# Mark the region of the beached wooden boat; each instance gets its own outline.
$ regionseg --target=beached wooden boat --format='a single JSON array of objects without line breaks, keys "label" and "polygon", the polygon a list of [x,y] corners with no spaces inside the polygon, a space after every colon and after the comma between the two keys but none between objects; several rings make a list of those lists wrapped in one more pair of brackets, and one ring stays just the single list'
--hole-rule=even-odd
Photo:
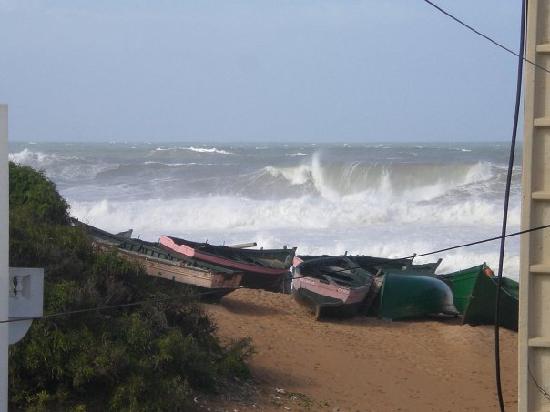
[{"label": "beached wooden boat", "polygon": [[479,275],[486,271],[492,276],[492,271],[484,264],[482,264],[448,274],[439,275],[438,278],[446,282],[451,288],[453,292],[453,298],[454,304],[458,311],[463,314],[471,299],[473,290],[476,282]]},{"label": "beached wooden boat", "polygon": [[243,272],[242,286],[264,289],[278,292],[282,291],[283,281],[288,275],[296,248],[270,249],[245,249],[227,246],[218,246],[190,241],[172,236],[162,236],[159,241],[160,244],[174,251],[197,260],[229,268]]},{"label": "beached wooden boat", "polygon": [[[472,325],[489,324],[494,324],[495,310],[495,303],[498,280],[488,265],[484,264],[441,276],[439,277],[448,283],[453,291],[455,305],[463,317],[463,323]],[[519,304],[518,300],[519,286],[517,282],[503,276],[502,283],[501,296],[500,325],[509,329],[518,330],[518,318]]]},{"label": "beached wooden boat", "polygon": [[426,276],[422,275],[412,276],[406,273],[392,272],[384,274],[383,283],[380,293],[379,305],[377,313],[379,317],[390,320],[412,318],[418,318],[433,315],[459,315],[453,304],[453,298],[452,291],[446,283],[439,279],[433,276]]},{"label": "beached wooden boat", "polygon": [[[438,267],[441,263],[442,259],[432,263],[422,264],[413,264],[413,259],[409,258],[398,258],[400,259],[378,257],[361,255],[347,255],[345,256],[354,261],[357,265],[370,272],[376,274],[382,274],[386,272],[395,272],[400,271],[407,274],[428,275],[433,275]],[[322,256],[312,256],[302,255],[294,257],[293,264],[295,267],[302,262],[323,257],[331,257],[326,255]]]},{"label": "beached wooden boat", "polygon": [[148,275],[162,278],[193,286],[205,291],[209,291],[208,298],[214,300],[227,294],[239,287],[242,277],[242,272],[198,261],[181,255],[158,244],[124,236],[115,235],[92,226],[86,225],[79,222],[78,224],[83,227],[97,246],[103,249],[114,250],[123,258],[136,262],[142,265]]},{"label": "beached wooden boat", "polygon": [[374,280],[373,274],[357,266],[356,262],[348,258],[340,256],[341,257],[322,257],[305,261],[294,267],[292,282],[292,294],[297,301],[311,307],[317,319],[325,315],[350,316],[355,314],[362,306]]}]

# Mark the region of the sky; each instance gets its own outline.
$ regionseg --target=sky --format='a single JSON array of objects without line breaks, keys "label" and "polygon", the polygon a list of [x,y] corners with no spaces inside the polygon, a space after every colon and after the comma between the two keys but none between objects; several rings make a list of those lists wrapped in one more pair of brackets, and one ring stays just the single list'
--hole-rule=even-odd
[{"label": "sky", "polygon": [[[198,141],[202,142],[247,141],[279,142],[485,141],[510,139],[514,101],[516,58],[468,31],[419,0],[252,0],[248,1],[118,0],[0,0],[0,102],[9,104],[10,141]],[[515,50],[519,47],[519,0],[437,0],[438,4]]]}]

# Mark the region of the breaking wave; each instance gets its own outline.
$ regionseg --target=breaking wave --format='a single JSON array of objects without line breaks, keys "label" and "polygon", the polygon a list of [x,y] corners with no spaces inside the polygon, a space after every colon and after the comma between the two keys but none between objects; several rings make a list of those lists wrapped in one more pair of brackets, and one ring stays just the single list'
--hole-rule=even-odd
[{"label": "breaking wave", "polygon": [[233,153],[222,149],[218,149],[215,147],[200,147],[190,146],[188,147],[167,147],[169,148],[161,147],[157,147],[154,151],[168,151],[183,150],[200,153],[211,153],[227,155],[232,155]]},{"label": "breaking wave", "polygon": [[363,194],[385,198],[391,198],[397,196],[404,199],[429,200],[443,195],[451,191],[473,185],[490,182],[495,176],[492,165],[487,162],[478,162],[474,164],[435,165],[431,164],[366,164],[359,162],[354,162],[346,164],[323,164],[320,153],[315,153],[309,163],[304,163],[297,166],[285,167],[266,166],[262,171],[267,175],[274,178],[282,179],[292,186],[306,185],[313,188],[323,197],[329,199],[337,199],[341,196]]},{"label": "breaking wave", "polygon": [[[394,257],[415,252],[424,252],[459,243],[472,241],[498,234],[501,217],[501,205],[480,199],[453,203],[382,202],[378,199],[365,196],[354,196],[342,198],[338,201],[320,201],[317,197],[306,196],[294,199],[260,200],[222,196],[164,200],[158,199],[127,201],[71,202],[71,212],[78,218],[113,231],[121,231],[132,228],[143,237],[153,241],[164,233],[201,240],[209,237],[212,241],[227,242],[255,241],[259,237],[272,237],[281,243],[300,247],[299,253],[342,253],[346,250],[358,254],[371,254]],[[496,267],[498,263],[497,247],[488,245],[481,249],[465,249],[445,255],[446,260],[441,270],[449,271],[486,261]],[[510,231],[518,227],[520,216],[519,199],[514,198],[509,220]],[[511,255],[506,264],[506,272],[513,275],[517,269],[517,259]],[[264,247],[278,246],[274,240]],[[408,234],[402,233],[405,226]]]},{"label": "breaking wave", "polygon": [[10,161],[20,164],[31,166],[35,168],[42,168],[53,164],[56,162],[63,160],[78,160],[78,157],[74,156],[62,156],[55,154],[48,154],[37,151],[32,151],[27,148],[22,149],[24,150],[14,153],[9,153],[8,157]]},{"label": "breaking wave", "polygon": [[[340,254],[345,252],[395,257],[423,252],[498,235],[502,211],[502,197],[506,171],[507,149],[494,144],[473,145],[451,144],[394,145],[389,144],[348,147],[344,145],[241,145],[223,146],[176,143],[161,146],[146,144],[37,144],[16,144],[8,157],[12,161],[42,169],[58,186],[71,205],[71,213],[87,222],[113,232],[134,228],[142,238],[153,240],[165,233],[192,239],[239,243],[258,241],[265,247],[298,246],[301,254]],[[496,267],[498,263],[498,245],[489,243],[443,254],[442,273],[485,262]],[[509,223],[511,232],[518,228],[520,219],[520,167],[514,173]],[[512,238],[507,242],[506,275],[517,277],[519,248],[517,238]]]}]

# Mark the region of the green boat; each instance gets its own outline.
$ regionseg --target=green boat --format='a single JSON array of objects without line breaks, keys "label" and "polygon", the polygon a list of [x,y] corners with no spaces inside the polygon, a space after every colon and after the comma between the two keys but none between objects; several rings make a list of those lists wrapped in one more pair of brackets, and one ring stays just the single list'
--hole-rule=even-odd
[{"label": "green boat", "polygon": [[433,276],[428,276],[420,275],[412,276],[406,273],[391,272],[385,274],[382,287],[380,293],[380,298],[378,310],[378,316],[387,319],[394,320],[398,319],[415,318],[440,314],[457,316],[458,312],[453,304],[453,296],[450,287],[443,281]]},{"label": "green boat", "polygon": [[438,276],[438,278],[442,280],[451,287],[453,294],[453,301],[456,308],[463,315],[470,301],[475,284],[479,276],[485,271],[490,270],[486,264],[482,264],[452,273]]},{"label": "green boat", "polygon": [[[463,323],[472,325],[493,324],[495,315],[494,309],[498,282],[498,278],[494,276],[493,272],[487,265],[483,264],[457,272],[441,276],[453,289],[455,305],[463,315]],[[517,282],[509,278],[503,277],[502,284],[500,305],[500,325],[511,330],[518,330],[518,317],[519,303],[518,299],[519,287]]]}]

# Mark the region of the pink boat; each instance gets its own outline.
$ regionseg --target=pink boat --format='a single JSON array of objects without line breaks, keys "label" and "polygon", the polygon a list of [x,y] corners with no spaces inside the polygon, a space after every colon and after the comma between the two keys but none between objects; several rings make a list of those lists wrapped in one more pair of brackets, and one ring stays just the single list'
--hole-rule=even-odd
[{"label": "pink boat", "polygon": [[303,303],[311,307],[317,319],[324,315],[343,315],[347,316],[354,315],[365,302],[366,297],[374,283],[374,276],[369,272],[358,267],[356,263],[346,257],[323,257],[299,263],[294,269],[291,291],[297,302]]},{"label": "pink boat", "polygon": [[161,236],[159,243],[168,248],[189,257],[206,262],[225,267],[238,270],[244,273],[242,285],[253,288],[258,288],[276,291],[281,291],[283,280],[288,276],[296,248],[270,249],[247,249],[225,246],[218,246],[190,241],[172,236]]}]

